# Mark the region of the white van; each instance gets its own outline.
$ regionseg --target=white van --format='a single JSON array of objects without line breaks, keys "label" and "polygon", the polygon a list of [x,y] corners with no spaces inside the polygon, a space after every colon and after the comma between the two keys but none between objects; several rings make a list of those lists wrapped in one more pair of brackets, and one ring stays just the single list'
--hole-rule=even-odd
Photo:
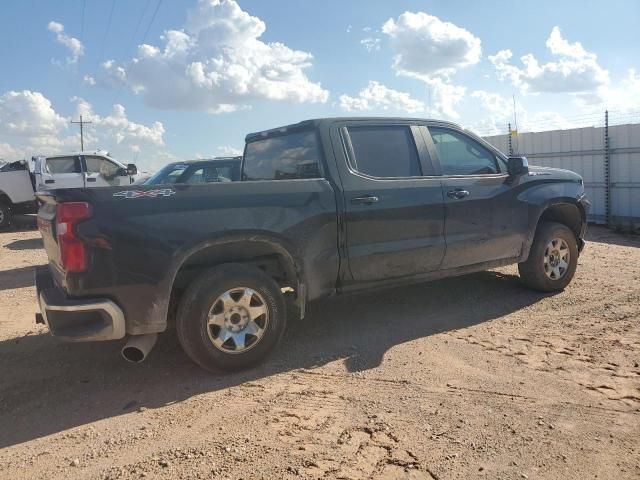
[{"label": "white van", "polygon": [[0,228],[10,225],[13,214],[26,213],[37,213],[34,191],[62,188],[76,188],[129,185],[134,182],[137,169],[134,164],[125,165],[110,157],[107,152],[97,152],[81,152],[72,154],[47,157],[33,157],[34,166],[33,174],[25,161],[6,163],[0,166]]}]

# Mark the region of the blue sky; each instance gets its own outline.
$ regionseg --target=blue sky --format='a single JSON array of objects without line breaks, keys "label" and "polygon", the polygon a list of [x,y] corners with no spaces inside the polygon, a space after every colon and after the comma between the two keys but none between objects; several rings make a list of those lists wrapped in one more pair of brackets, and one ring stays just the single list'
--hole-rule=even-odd
[{"label": "blue sky", "polygon": [[77,131],[67,122],[81,112],[95,123],[87,127],[87,147],[107,149],[124,161],[136,160],[143,168],[154,168],[171,159],[223,154],[241,148],[246,133],[314,117],[348,115],[405,115],[451,119],[485,134],[504,131],[512,116],[514,94],[521,129],[543,129],[589,122],[605,109],[640,111],[639,1],[489,2],[384,1],[218,0],[187,1],[135,0],[100,0],[30,1],[5,1],[0,23],[3,73],[0,77],[0,159],[78,150]]}]

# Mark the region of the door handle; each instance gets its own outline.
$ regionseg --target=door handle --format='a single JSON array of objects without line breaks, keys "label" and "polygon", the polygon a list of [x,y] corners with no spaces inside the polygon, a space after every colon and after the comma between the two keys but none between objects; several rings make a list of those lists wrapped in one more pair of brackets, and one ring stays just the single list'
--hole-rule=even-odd
[{"label": "door handle", "polygon": [[85,181],[90,182],[96,182],[96,178],[94,177],[89,177],[85,179],[87,180]]},{"label": "door handle", "polygon": [[470,195],[469,191],[460,189],[455,189],[457,190],[452,190],[446,193],[449,198],[457,199],[461,199]]},{"label": "door handle", "polygon": [[379,201],[379,197],[371,195],[366,195],[368,196],[356,197],[352,198],[351,201],[352,204],[355,204],[370,205]]},{"label": "door handle", "polygon": [[46,179],[45,182],[45,184],[51,184],[55,183],[55,181],[51,179]]}]

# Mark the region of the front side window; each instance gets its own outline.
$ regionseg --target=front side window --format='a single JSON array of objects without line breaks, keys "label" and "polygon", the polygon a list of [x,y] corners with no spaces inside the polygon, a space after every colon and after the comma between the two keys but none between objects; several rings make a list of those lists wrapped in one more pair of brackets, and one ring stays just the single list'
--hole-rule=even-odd
[{"label": "front side window", "polygon": [[400,125],[372,126],[351,126],[346,128],[350,139],[354,157],[352,161],[354,169],[361,173],[375,177],[410,177],[422,175],[418,154],[410,126]]},{"label": "front side window", "polygon": [[46,173],[53,174],[80,173],[79,161],[77,163],[76,157],[70,156],[72,157],[63,157],[47,158],[45,162],[45,169]]},{"label": "front side window", "polygon": [[314,131],[291,133],[254,141],[247,144],[245,153],[242,180],[275,180],[321,178],[320,163],[320,151],[316,135]]},{"label": "front side window", "polygon": [[493,174],[498,173],[495,155],[488,150],[479,143],[472,139],[458,132],[443,128],[433,127],[429,127],[429,131],[433,140],[440,162],[443,175],[470,175]]},{"label": "front side window", "polygon": [[119,168],[116,164],[102,157],[92,156],[86,156],[85,158],[86,168],[88,173],[98,173],[106,179],[112,179],[117,175]]}]

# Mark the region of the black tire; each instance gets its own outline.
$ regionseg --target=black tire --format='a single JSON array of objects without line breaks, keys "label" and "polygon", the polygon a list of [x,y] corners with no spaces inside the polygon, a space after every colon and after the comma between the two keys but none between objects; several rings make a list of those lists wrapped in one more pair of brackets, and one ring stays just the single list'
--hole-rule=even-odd
[{"label": "black tire", "polygon": [[[176,326],[178,338],[186,354],[196,363],[205,369],[214,372],[222,370],[233,371],[253,366],[262,361],[273,351],[283,336],[286,326],[286,306],[280,288],[274,280],[257,268],[238,264],[228,264],[212,268],[206,271],[190,284],[179,304],[176,321]],[[252,289],[262,297],[267,310],[267,320],[264,332],[258,341],[243,353],[228,353],[215,346],[210,337],[211,330],[208,324],[209,313],[214,303],[222,294],[239,287]]]},{"label": "black tire", "polygon": [[0,229],[6,228],[11,225],[12,221],[12,211],[10,206],[4,203],[0,203]]},{"label": "black tire", "polygon": [[[531,247],[528,259],[518,265],[520,276],[526,285],[532,289],[544,292],[554,292],[563,290],[571,281],[575,273],[579,255],[576,238],[573,232],[565,225],[554,222],[543,222],[537,229],[533,243]],[[545,253],[550,242],[555,239],[562,239],[567,244],[569,251],[569,257],[568,266],[561,276],[556,279],[550,278],[545,271]]]}]

